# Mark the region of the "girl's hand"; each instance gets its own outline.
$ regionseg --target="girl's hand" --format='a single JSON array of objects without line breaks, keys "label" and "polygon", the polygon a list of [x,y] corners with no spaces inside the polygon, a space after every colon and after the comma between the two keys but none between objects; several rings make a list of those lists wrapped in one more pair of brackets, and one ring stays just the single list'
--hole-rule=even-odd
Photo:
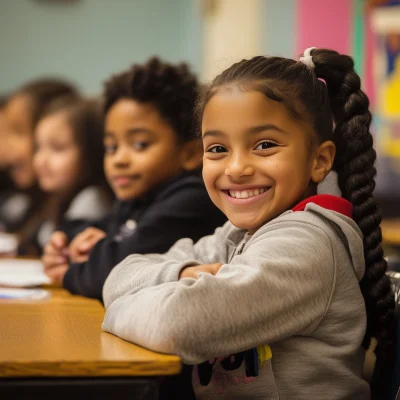
[{"label": "girl's hand", "polygon": [[223,264],[219,263],[214,263],[216,264],[207,264],[195,266],[190,266],[185,268],[181,270],[179,277],[179,279],[186,278],[188,277],[198,279],[198,277],[199,273],[204,272],[212,274],[212,275],[216,275],[220,268]]},{"label": "girl's hand", "polygon": [[90,227],[86,229],[75,237],[72,241],[68,249],[69,255],[71,262],[79,263],[86,262],[89,254],[92,249],[98,241],[102,239],[106,236],[105,232],[97,228]]},{"label": "girl's hand", "polygon": [[67,235],[63,232],[59,231],[55,231],[52,235],[48,244],[45,246],[43,255],[42,260],[44,267],[44,271],[54,283],[61,284],[64,276],[68,268],[68,248],[67,250],[68,240]]},{"label": "girl's hand", "polygon": [[66,273],[69,267],[69,264],[61,264],[47,271],[46,273],[52,281],[53,284],[59,286],[63,287],[63,280]]}]

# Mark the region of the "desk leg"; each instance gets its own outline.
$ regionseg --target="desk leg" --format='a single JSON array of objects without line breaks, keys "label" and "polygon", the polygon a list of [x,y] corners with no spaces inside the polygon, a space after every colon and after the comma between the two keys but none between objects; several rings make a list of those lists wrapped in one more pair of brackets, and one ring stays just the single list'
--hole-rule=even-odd
[{"label": "desk leg", "polygon": [[85,400],[109,400],[113,399],[146,400],[158,400],[158,384],[155,379],[147,378],[87,378],[83,379],[63,378],[33,378],[31,379],[0,379],[0,398],[6,400],[52,400],[56,399]]}]

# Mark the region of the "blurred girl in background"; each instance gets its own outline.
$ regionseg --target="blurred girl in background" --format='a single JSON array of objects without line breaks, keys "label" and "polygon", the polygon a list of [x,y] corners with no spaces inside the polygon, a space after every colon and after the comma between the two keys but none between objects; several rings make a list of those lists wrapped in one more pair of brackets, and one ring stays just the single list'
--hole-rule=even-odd
[{"label": "blurred girl in background", "polygon": [[7,169],[7,135],[8,131],[6,123],[5,112],[5,107],[7,103],[7,96],[0,95],[0,144],[1,142],[0,151],[0,232],[3,232],[5,230],[5,226],[1,222],[1,215],[2,205],[7,202],[9,198],[13,192],[13,184],[6,169]]},{"label": "blurred girl in background", "polygon": [[33,160],[33,167],[41,190],[48,195],[42,206],[37,210],[28,227],[21,236],[20,247],[20,253],[40,253],[55,229],[62,229],[71,239],[90,223],[101,218],[108,212],[111,199],[111,193],[106,184],[103,169],[103,157],[104,153],[102,140],[103,124],[101,111],[98,103],[73,96],[67,96],[56,100],[47,107],[38,122],[35,130],[34,139],[35,150]]},{"label": "blurred girl in background", "polygon": [[10,177],[17,191],[0,206],[0,222],[8,232],[18,232],[25,229],[27,223],[44,200],[44,195],[38,186],[33,168],[33,132],[45,108],[54,100],[61,96],[72,95],[77,95],[77,90],[72,84],[58,79],[41,79],[26,83],[10,96],[4,109],[5,120],[7,132],[3,140],[7,150],[5,163],[7,164]]}]

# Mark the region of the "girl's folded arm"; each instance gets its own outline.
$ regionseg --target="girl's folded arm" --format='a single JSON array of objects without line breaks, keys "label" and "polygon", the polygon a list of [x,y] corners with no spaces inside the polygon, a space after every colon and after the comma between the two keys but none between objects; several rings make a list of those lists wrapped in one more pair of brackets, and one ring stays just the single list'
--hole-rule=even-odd
[{"label": "girl's folded arm", "polygon": [[274,342],[288,336],[307,332],[316,326],[327,310],[333,290],[335,278],[335,269],[331,243],[326,234],[318,228],[311,229],[300,224],[292,227],[286,226],[264,234],[262,239],[252,244],[243,255],[235,257],[230,264],[224,264],[215,276],[205,273],[196,280],[189,278],[135,291],[114,301],[108,308],[103,325],[103,329],[127,340],[156,351],[179,354],[186,363],[198,363],[216,356],[228,355],[260,345]]},{"label": "girl's folded arm", "polygon": [[[103,299],[106,309],[113,302],[120,297],[129,294],[133,294],[145,288],[159,285],[168,282],[178,281],[180,271],[187,266],[219,262],[224,262],[224,256],[227,252],[223,245],[218,246],[214,243],[221,243],[228,230],[233,229],[226,223],[223,227],[217,229],[214,234],[202,238],[195,245],[191,239],[182,239],[176,242],[166,254],[148,254],[144,255],[136,254],[127,257],[111,271],[103,287]],[[218,249],[216,253],[204,250],[213,248]]]}]

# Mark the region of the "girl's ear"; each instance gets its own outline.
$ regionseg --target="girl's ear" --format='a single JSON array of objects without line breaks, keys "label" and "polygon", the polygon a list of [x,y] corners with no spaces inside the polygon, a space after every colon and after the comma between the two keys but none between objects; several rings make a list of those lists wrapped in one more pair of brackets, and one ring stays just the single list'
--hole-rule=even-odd
[{"label": "girl's ear", "polygon": [[315,157],[311,176],[311,180],[315,183],[319,183],[322,182],[331,170],[332,168],[336,152],[336,148],[335,144],[331,141],[324,141],[316,150]]},{"label": "girl's ear", "polygon": [[180,154],[181,164],[182,169],[186,171],[192,171],[197,169],[201,167],[203,158],[203,151],[202,142],[198,139],[194,139],[187,142],[182,145],[182,149]]}]

